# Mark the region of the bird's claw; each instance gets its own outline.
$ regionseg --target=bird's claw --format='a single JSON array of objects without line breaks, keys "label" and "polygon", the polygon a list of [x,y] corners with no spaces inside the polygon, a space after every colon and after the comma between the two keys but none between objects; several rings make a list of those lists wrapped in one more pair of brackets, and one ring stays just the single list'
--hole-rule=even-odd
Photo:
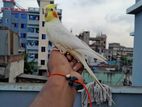
[{"label": "bird's claw", "polygon": [[58,51],[62,54],[64,54],[62,55],[66,54],[66,51],[64,51],[55,47],[51,50],[54,51]]},{"label": "bird's claw", "polygon": [[66,54],[66,52],[62,50],[59,50],[61,54],[64,54],[62,55]]}]

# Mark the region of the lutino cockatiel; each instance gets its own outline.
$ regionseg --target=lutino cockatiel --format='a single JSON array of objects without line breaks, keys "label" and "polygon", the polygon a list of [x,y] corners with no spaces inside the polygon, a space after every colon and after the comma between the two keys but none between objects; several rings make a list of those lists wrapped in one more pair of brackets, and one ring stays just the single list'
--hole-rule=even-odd
[{"label": "lutino cockatiel", "polygon": [[65,53],[67,52],[69,53],[78,60],[84,65],[84,67],[88,72],[94,79],[97,84],[103,89],[103,87],[101,83],[98,80],[95,75],[89,67],[85,59],[86,56],[94,58],[103,62],[106,62],[106,59],[102,56],[91,49],[86,43],[82,41],[77,37],[75,36],[64,27],[60,21],[58,15],[56,11],[56,5],[54,4],[50,4],[46,6],[45,7],[45,28],[48,35],[50,41],[60,50]]}]

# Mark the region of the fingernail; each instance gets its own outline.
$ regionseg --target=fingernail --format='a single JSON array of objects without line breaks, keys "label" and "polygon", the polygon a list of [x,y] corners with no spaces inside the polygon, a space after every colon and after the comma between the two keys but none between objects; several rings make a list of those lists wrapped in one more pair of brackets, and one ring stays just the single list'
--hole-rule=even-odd
[{"label": "fingernail", "polygon": [[73,67],[73,70],[76,71],[77,67],[75,67],[77,66]]}]

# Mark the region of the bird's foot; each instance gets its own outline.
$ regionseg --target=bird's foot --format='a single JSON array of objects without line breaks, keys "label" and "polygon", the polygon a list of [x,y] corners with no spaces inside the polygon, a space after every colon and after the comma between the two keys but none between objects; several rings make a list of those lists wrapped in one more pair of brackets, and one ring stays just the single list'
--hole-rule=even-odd
[{"label": "bird's foot", "polygon": [[66,51],[64,50],[59,49],[55,47],[51,50],[55,51],[59,51],[61,54],[66,54]]}]

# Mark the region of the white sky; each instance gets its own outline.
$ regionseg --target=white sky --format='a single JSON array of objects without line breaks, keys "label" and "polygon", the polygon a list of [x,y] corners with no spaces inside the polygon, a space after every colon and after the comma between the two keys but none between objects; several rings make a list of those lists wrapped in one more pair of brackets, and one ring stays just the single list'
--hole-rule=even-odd
[{"label": "white sky", "polygon": [[[132,5],[133,5],[135,0],[55,0],[55,3],[57,3],[59,8],[63,9],[63,17],[62,21],[65,26],[70,30],[72,29],[74,34],[78,34],[83,31],[86,30],[92,31],[91,32],[91,36],[96,36],[97,33],[102,33],[100,32],[107,34],[107,39],[108,43],[113,42],[118,42],[125,46],[132,47],[133,45],[133,37],[129,36],[130,32],[133,32],[134,20],[134,16],[132,15],[127,15],[126,13],[126,9]],[[25,8],[30,7],[38,7],[36,0],[16,0],[21,6]]]}]

